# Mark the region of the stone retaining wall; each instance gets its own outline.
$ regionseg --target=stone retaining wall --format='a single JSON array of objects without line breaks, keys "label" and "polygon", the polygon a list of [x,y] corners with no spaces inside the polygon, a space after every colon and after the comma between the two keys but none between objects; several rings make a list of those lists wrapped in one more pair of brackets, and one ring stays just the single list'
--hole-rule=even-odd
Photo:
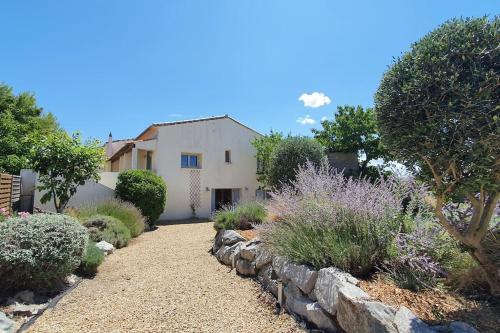
[{"label": "stone retaining wall", "polygon": [[[271,255],[262,245],[258,238],[248,241],[236,232],[232,230],[218,232],[215,238],[212,250],[217,259],[222,263],[236,269],[239,274],[256,278],[264,289],[283,301],[282,305],[286,311],[299,317],[310,325],[326,332],[339,332],[339,328],[348,333],[480,333],[464,322],[454,322],[449,325],[431,327],[418,318],[407,308],[403,306],[396,308],[377,301],[358,287],[359,281],[351,275],[334,267],[324,268],[318,271],[305,265],[298,265],[288,262],[285,258]],[[281,283],[282,295],[278,295]]]}]

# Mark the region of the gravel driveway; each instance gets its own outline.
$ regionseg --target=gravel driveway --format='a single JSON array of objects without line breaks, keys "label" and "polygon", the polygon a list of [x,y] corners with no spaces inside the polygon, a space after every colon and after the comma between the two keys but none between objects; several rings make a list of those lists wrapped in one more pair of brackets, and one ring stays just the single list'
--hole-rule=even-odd
[{"label": "gravel driveway", "polygon": [[53,308],[46,311],[27,332],[222,332],[296,332],[300,331],[292,318],[287,315],[274,315],[272,307],[264,303],[258,284],[252,280],[240,277],[209,254],[212,239],[215,233],[211,223],[161,225],[156,231],[145,233],[132,241],[128,247],[119,250],[107,258],[94,279],[83,281]]}]

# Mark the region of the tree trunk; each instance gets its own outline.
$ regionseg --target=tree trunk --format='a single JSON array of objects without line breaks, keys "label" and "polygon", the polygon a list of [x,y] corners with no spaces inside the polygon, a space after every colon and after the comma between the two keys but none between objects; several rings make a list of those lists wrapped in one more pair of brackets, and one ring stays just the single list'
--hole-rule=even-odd
[{"label": "tree trunk", "polygon": [[484,272],[487,281],[491,289],[491,294],[495,296],[500,296],[500,267],[497,267],[495,263],[489,256],[482,248],[477,248],[470,253],[478,263]]}]

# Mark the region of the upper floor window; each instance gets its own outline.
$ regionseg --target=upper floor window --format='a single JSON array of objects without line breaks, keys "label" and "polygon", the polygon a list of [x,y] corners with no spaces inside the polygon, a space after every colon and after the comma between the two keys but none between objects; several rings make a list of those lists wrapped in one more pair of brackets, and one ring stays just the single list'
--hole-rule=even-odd
[{"label": "upper floor window", "polygon": [[181,153],[181,168],[200,168],[200,159],[198,154],[187,154],[183,153],[182,155]]},{"label": "upper floor window", "polygon": [[231,163],[231,152],[230,150],[226,150],[225,153],[225,162],[227,163]]}]

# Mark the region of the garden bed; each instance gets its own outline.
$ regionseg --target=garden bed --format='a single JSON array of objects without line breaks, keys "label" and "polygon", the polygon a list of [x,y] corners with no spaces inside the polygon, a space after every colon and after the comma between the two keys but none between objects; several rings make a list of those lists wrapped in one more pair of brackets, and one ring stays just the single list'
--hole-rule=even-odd
[{"label": "garden bed", "polygon": [[473,300],[461,295],[444,290],[438,289],[429,289],[416,292],[400,288],[390,281],[381,276],[377,276],[369,280],[361,280],[359,287],[368,293],[377,300],[393,306],[406,306],[420,318],[426,322],[433,325],[440,325],[455,321],[463,321],[469,323],[478,329],[481,333],[492,333],[497,332],[500,325],[500,305],[498,302],[485,300],[486,299]]},{"label": "garden bed", "polygon": [[[494,308],[485,307],[483,303],[468,301],[452,294],[434,290],[416,293],[401,289],[383,280],[367,281],[356,279],[351,275],[334,267],[329,267],[318,270],[308,266],[295,264],[282,257],[272,255],[258,238],[247,240],[234,230],[222,230],[215,236],[212,252],[221,263],[233,267],[241,275],[254,278],[261,284],[263,289],[274,295],[283,308],[298,318],[305,321],[310,328],[318,328],[327,332],[336,332],[340,328],[348,333],[393,332],[443,332],[447,333],[478,332],[466,322],[471,323],[483,332],[495,332],[496,322]],[[482,316],[471,320],[472,313],[485,311]]]}]

